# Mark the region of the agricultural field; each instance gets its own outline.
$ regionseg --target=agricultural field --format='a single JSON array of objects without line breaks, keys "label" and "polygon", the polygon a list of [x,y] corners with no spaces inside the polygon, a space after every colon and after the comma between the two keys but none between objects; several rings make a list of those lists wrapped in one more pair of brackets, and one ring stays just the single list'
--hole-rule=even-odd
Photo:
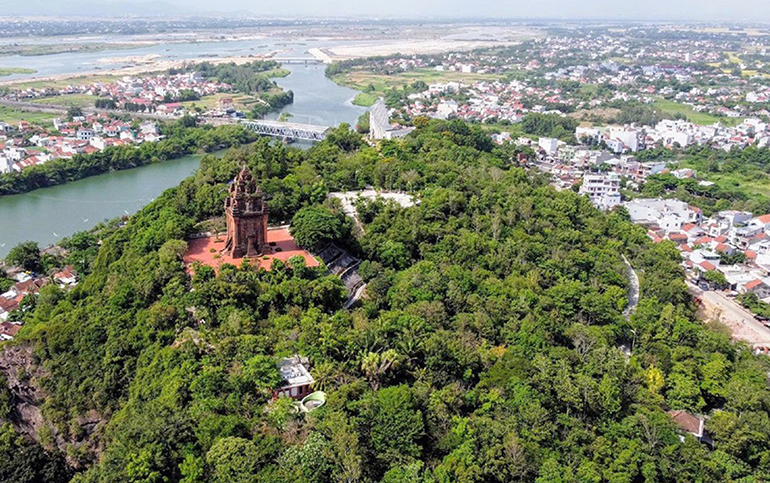
[{"label": "agricultural field", "polygon": [[18,89],[37,88],[61,88],[74,85],[91,84],[97,82],[110,83],[119,79],[123,76],[104,74],[106,75],[85,75],[73,77],[50,79],[43,79],[24,81],[25,80],[13,81],[8,81],[9,84]]},{"label": "agricultural field", "polygon": [[486,80],[491,81],[499,80],[502,76],[491,74],[466,73],[446,71],[436,71],[432,69],[421,69],[390,75],[378,74],[363,70],[355,70],[331,77],[335,82],[361,91],[367,90],[371,91],[373,86],[373,93],[381,94],[394,87],[398,88],[419,81],[427,83],[447,82],[451,81],[469,83]]},{"label": "agricultural field", "polygon": [[182,102],[181,104],[188,108],[194,109],[195,107],[199,107],[204,110],[212,109],[217,106],[218,103],[221,99],[232,98],[234,108],[244,109],[256,102],[256,98],[253,96],[243,94],[221,93],[209,96],[205,96],[200,99],[196,100]]},{"label": "agricultural field", "polygon": [[665,113],[672,115],[681,114],[685,115],[690,122],[702,125],[710,125],[719,122],[726,126],[735,126],[743,122],[743,118],[732,118],[720,117],[705,113],[697,112],[687,105],[668,100],[660,99],[654,102],[654,107]]},{"label": "agricultural field", "polygon": [[94,107],[94,104],[97,97],[89,94],[69,94],[67,95],[56,96],[37,99],[31,102],[38,104],[50,105],[73,106],[84,108],[85,107]]},{"label": "agricultural field", "polygon": [[16,124],[21,121],[26,121],[32,123],[41,125],[52,124],[53,119],[57,117],[57,114],[48,113],[23,111],[6,106],[0,105],[0,120],[12,124]]}]

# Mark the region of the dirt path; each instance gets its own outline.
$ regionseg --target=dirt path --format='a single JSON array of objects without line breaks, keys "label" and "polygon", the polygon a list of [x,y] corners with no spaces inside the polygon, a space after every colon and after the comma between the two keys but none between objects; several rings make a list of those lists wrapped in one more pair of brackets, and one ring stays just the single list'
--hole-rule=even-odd
[{"label": "dirt path", "polygon": [[701,299],[703,303],[703,310],[706,317],[719,320],[731,330],[733,339],[745,341],[753,345],[760,345],[765,346],[770,345],[770,329],[755,319],[753,315],[734,300],[727,297],[724,293],[717,291],[704,291],[687,281],[688,288],[692,294]]}]

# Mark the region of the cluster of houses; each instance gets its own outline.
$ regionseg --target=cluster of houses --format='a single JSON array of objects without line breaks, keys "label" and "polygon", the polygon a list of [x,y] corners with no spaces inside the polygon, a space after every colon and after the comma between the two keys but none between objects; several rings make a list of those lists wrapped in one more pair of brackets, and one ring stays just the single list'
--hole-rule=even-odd
[{"label": "cluster of houses", "polygon": [[[649,236],[656,242],[670,240],[677,244],[687,268],[696,280],[704,277],[707,272],[715,270],[721,272],[727,281],[727,289],[739,293],[753,292],[760,299],[770,303],[770,213],[756,216],[752,213],[732,210],[722,211],[709,218],[704,217],[701,210],[681,201],[669,199],[639,199],[624,202],[632,221],[647,227]],[[739,253],[743,256],[733,257]]]},{"label": "cluster of houses", "polygon": [[99,98],[112,100],[117,108],[133,111],[144,111],[170,115],[176,115],[185,109],[177,100],[184,100],[189,93],[194,93],[195,97],[202,97],[232,91],[231,85],[203,77],[198,72],[169,75],[165,74],[139,77],[126,76],[112,83],[96,82],[88,84],[70,85],[59,88],[45,87],[32,87],[10,90],[3,98],[11,100],[24,100],[78,94],[90,95]]},{"label": "cluster of houses", "polygon": [[[767,116],[770,91],[762,79],[762,69],[770,67],[759,61],[746,64],[738,57],[726,57],[725,52],[735,50],[734,39],[660,38],[655,35],[641,43],[626,36],[577,32],[571,36],[549,37],[528,42],[526,49],[496,50],[446,54],[431,57],[399,56],[381,60],[373,69],[386,72],[429,68],[462,73],[515,73],[514,79],[479,81],[466,84],[450,82],[431,85],[428,90],[411,95],[400,107],[402,114],[412,116],[423,115],[440,118],[456,117],[469,121],[507,120],[515,122],[528,112],[589,112],[602,108],[616,108],[626,102],[650,104],[661,98],[670,100],[695,111],[727,118]],[[755,72],[752,77],[743,76],[743,72]]]},{"label": "cluster of houses", "polygon": [[89,154],[104,150],[108,147],[159,141],[162,137],[155,122],[149,121],[142,122],[136,130],[128,123],[113,119],[103,114],[84,117],[76,117],[70,122],[54,119],[54,131],[49,131],[22,120],[16,128],[5,123],[0,123],[0,173],[19,172],[28,167],[43,164],[54,159],[69,158],[77,154]]},{"label": "cluster of houses", "polygon": [[526,113],[563,113],[559,110],[551,106],[566,102],[559,89],[539,86],[530,86],[522,81],[515,80],[510,82],[496,81],[478,81],[469,85],[457,82],[435,83],[429,85],[427,90],[407,96],[409,101],[401,108],[402,113],[412,117],[419,116],[426,116],[439,119],[458,118],[462,120],[483,122],[491,119],[499,121],[519,122]]},{"label": "cluster of houses", "polygon": [[685,148],[692,145],[707,145],[713,148],[729,151],[735,148],[741,149],[756,143],[758,147],[770,146],[770,131],[768,123],[758,118],[747,118],[738,126],[728,127],[718,123],[710,125],[701,125],[682,120],[662,120],[654,126],[637,126],[633,125],[598,127],[577,127],[575,135],[577,140],[584,143],[599,145],[603,143],[609,150],[616,154],[640,151],[652,147]]},{"label": "cluster of houses", "polygon": [[25,272],[19,269],[9,270],[9,275],[16,282],[5,292],[0,294],[0,340],[11,340],[21,328],[20,322],[9,321],[10,313],[20,309],[24,297],[37,295],[42,287],[52,282],[63,288],[70,288],[77,284],[77,277],[72,267],[67,267],[47,278]]},{"label": "cluster of houses", "polygon": [[[584,145],[574,146],[554,138],[541,137],[536,141],[527,137],[513,139],[510,133],[496,133],[491,136],[496,144],[512,142],[520,146],[531,146],[537,155],[533,162],[541,171],[551,174],[555,187],[566,190],[580,183],[580,193],[588,195],[598,208],[610,209],[620,203],[621,178],[625,180],[627,188],[636,188],[650,176],[660,174],[671,174],[678,178],[696,178],[696,172],[687,168],[670,170],[666,161],[641,162],[634,153],[654,147],[683,148],[693,145],[706,145],[714,149],[732,150],[745,148],[752,145],[763,147],[770,145],[770,125],[757,118],[748,118],[736,127],[725,127],[718,123],[710,126],[702,126],[682,120],[663,120],[653,127],[632,125],[576,128],[575,139]],[[705,187],[714,184],[708,181],[702,180],[698,183]],[[600,146],[604,149],[593,149],[586,146]]]}]

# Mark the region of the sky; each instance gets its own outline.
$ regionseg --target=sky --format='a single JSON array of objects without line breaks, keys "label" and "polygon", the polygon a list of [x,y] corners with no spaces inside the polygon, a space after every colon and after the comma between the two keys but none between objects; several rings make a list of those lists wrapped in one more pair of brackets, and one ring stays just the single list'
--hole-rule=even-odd
[{"label": "sky", "polygon": [[[348,0],[283,0],[279,2],[258,0],[219,0],[216,4],[238,9],[286,14],[304,12],[309,15],[328,15],[336,13],[349,15],[418,16],[446,16],[455,17],[480,16],[570,18],[598,18],[694,20],[704,20],[745,19],[751,21],[770,21],[770,0],[388,0],[384,1]],[[191,0],[200,5],[212,4],[206,0]]]},{"label": "sky", "polygon": [[[378,16],[416,18],[423,17],[459,18],[468,17],[586,19],[721,21],[770,22],[770,0],[383,0],[378,1],[364,0],[154,0],[151,5],[163,4],[164,10],[181,14],[247,12],[257,16],[326,17],[367,17]],[[13,2],[8,10],[0,9],[0,16],[11,14],[40,15],[47,11],[59,14],[66,12],[77,15],[84,15],[96,10],[103,12],[105,7],[124,13],[142,14],[143,5],[150,3],[112,0],[98,1],[99,9],[93,9],[96,0],[28,0],[24,2]]]}]

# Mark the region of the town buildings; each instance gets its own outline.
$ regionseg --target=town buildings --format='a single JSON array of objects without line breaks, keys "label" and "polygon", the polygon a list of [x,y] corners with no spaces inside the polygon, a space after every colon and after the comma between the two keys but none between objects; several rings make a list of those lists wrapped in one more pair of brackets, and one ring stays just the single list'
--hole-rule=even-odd
[{"label": "town buildings", "polygon": [[53,121],[54,127],[53,131],[23,122],[10,130],[0,134],[0,174],[20,171],[26,168],[62,158],[70,158],[78,154],[90,154],[101,151],[109,147],[139,144],[146,142],[157,142],[163,138],[155,122],[145,121],[140,125],[138,130],[133,129],[129,123],[102,114],[89,116],[79,121],[65,122],[58,118]]}]

